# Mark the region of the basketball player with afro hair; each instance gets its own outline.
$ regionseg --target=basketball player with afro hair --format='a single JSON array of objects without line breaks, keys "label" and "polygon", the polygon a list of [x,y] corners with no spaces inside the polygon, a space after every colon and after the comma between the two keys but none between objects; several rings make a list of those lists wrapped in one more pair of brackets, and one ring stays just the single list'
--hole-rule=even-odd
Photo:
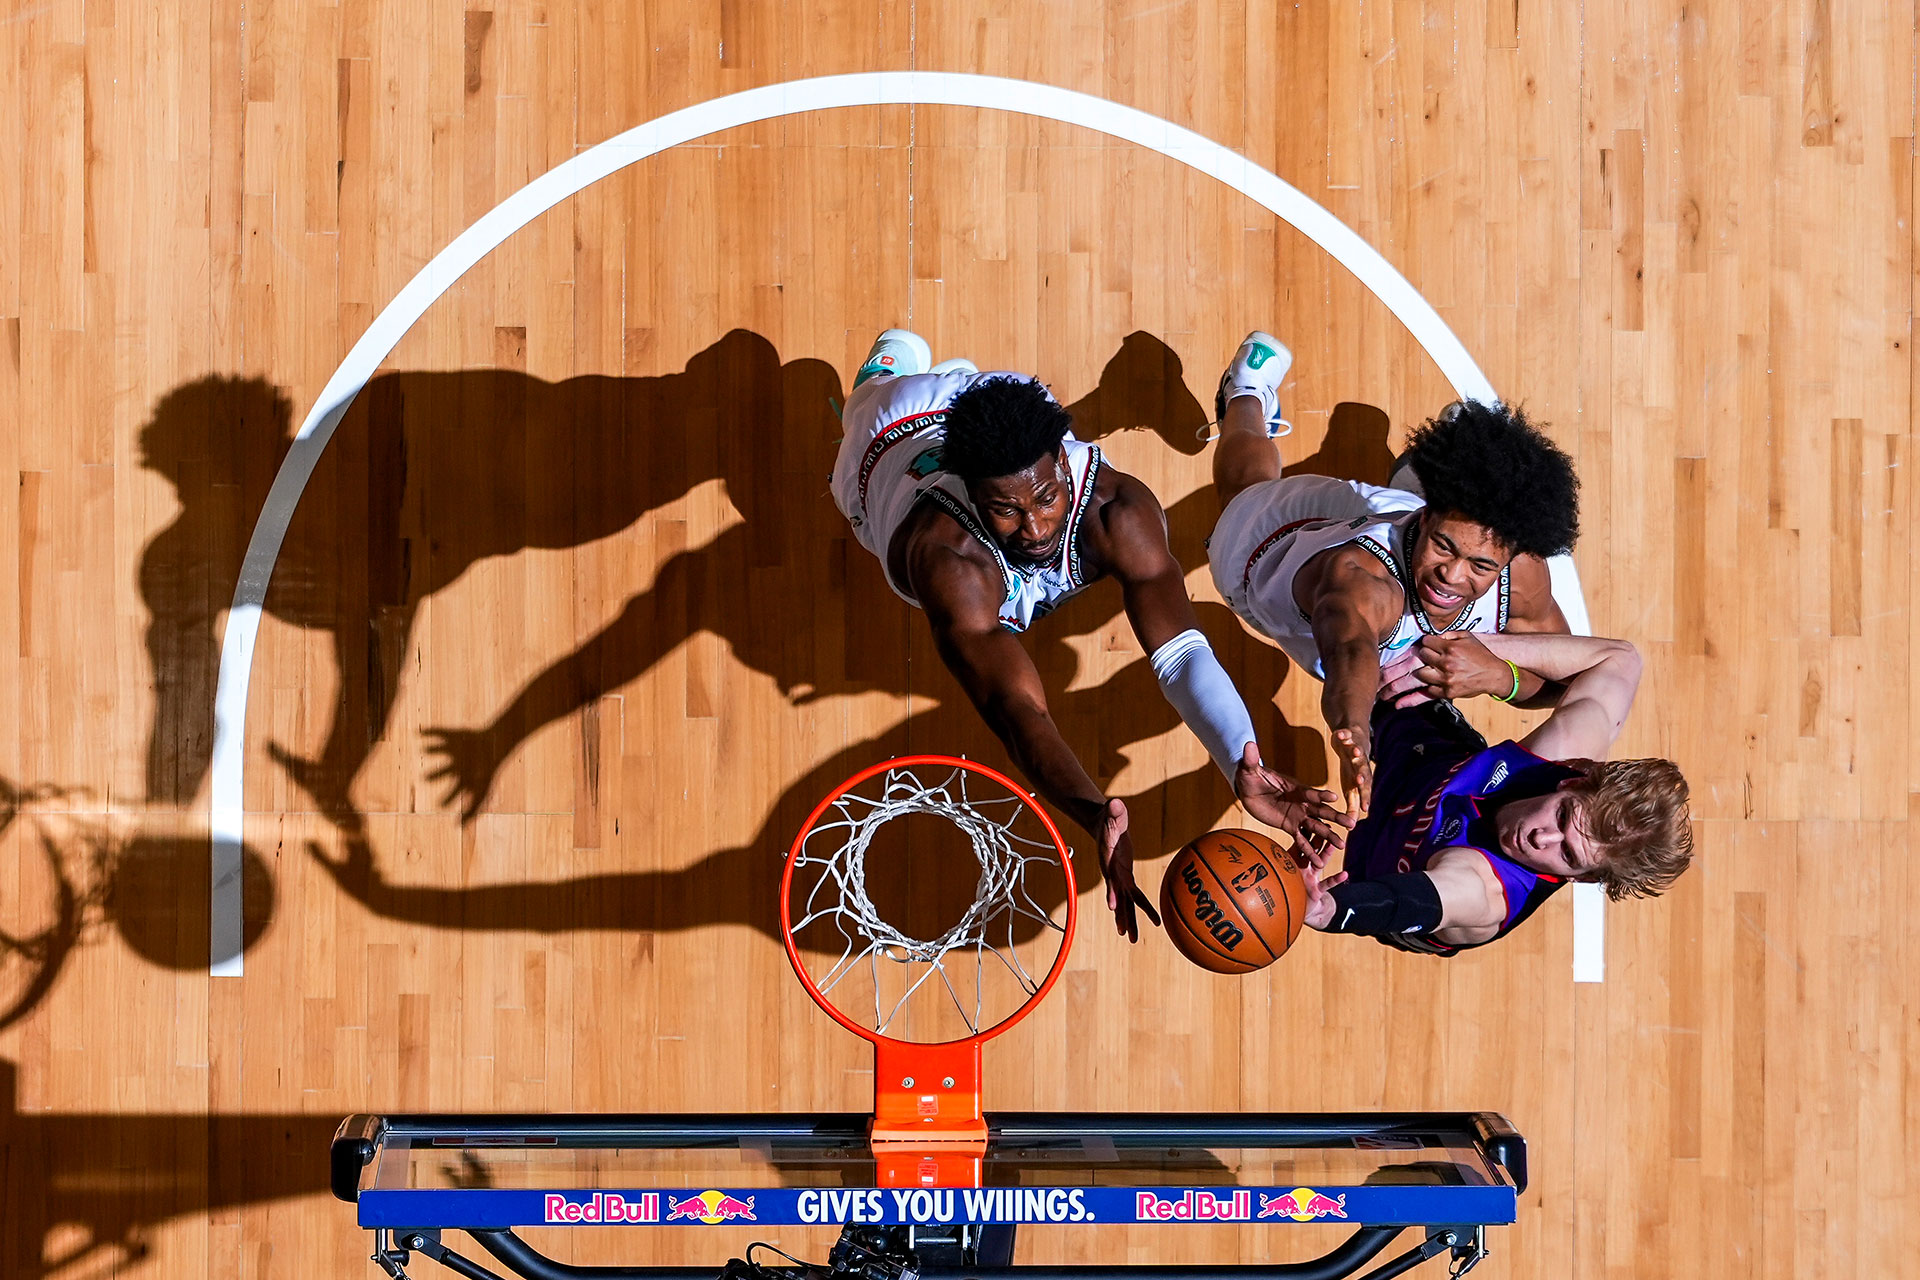
[{"label": "basketball player with afro hair", "polygon": [[845,429],[831,484],[836,503],[896,594],[925,612],[940,656],[1036,790],[1094,838],[1117,930],[1137,941],[1136,908],[1158,924],[1153,904],[1135,882],[1126,806],[1094,783],[1050,716],[1045,689],[1018,635],[1086,584],[1110,576],[1119,582],[1130,623],[1167,698],[1258,820],[1290,832],[1322,861],[1352,820],[1335,808],[1336,797],[1264,768],[1250,715],[1202,632],[1168,541],[1165,512],[1144,484],[1106,464],[1098,446],[1073,439],[1070,416],[1038,381],[1022,374],[981,372],[964,359],[933,365],[926,340],[903,329],[883,332],[857,375],[842,416]]},{"label": "basketball player with afro hair", "polygon": [[1443,699],[1485,695],[1528,706],[1554,706],[1562,685],[1494,655],[1480,637],[1501,632],[1568,633],[1568,621],[1554,598],[1546,558],[1569,552],[1578,532],[1578,483],[1570,459],[1517,408],[1467,400],[1413,431],[1392,488],[1316,475],[1285,475],[1276,438],[1292,428],[1281,418],[1278,394],[1293,357],[1277,339],[1257,330],[1244,341],[1221,380],[1216,406],[1221,425],[1212,474],[1223,511],[1209,540],[1209,560],[1217,587],[1235,614],[1324,682],[1321,706],[1341,760],[1343,785],[1364,810],[1373,785],[1371,717],[1384,666],[1416,651],[1429,694]]}]

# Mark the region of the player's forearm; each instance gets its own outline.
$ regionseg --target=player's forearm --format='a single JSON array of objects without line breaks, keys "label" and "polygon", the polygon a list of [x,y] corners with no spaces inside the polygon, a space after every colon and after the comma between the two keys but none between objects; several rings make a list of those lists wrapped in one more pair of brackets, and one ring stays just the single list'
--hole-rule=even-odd
[{"label": "player's forearm", "polygon": [[1202,744],[1231,784],[1246,744],[1257,740],[1251,718],[1240,695],[1198,628],[1182,632],[1152,652],[1149,660],[1164,695]]},{"label": "player's forearm", "polygon": [[1004,703],[980,706],[981,713],[1037,793],[1097,839],[1106,815],[1106,798],[1067,745],[1045,709],[1020,704]]},{"label": "player's forearm", "polygon": [[1499,633],[1481,637],[1489,650],[1499,657],[1510,661],[1543,680],[1570,683],[1583,674],[1606,668],[1616,675],[1630,674],[1637,683],[1639,668],[1638,654],[1629,642],[1601,637],[1531,633],[1525,634]]},{"label": "player's forearm", "polygon": [[1541,731],[1547,735],[1538,745],[1554,754],[1602,757],[1623,728],[1635,697],[1642,670],[1641,656],[1629,642],[1591,637],[1551,636],[1491,637],[1502,645],[1497,652],[1513,661],[1565,680],[1567,688],[1553,714]]},{"label": "player's forearm", "polygon": [[1520,672],[1520,693],[1511,700],[1513,705],[1525,709],[1550,709],[1558,705],[1564,695],[1566,687],[1563,682],[1548,680],[1522,666]]},{"label": "player's forearm", "polygon": [[1377,648],[1361,642],[1346,642],[1332,646],[1330,651],[1323,649],[1323,664],[1326,670],[1326,679],[1321,700],[1323,717],[1331,730],[1367,730],[1380,683],[1380,668]]}]

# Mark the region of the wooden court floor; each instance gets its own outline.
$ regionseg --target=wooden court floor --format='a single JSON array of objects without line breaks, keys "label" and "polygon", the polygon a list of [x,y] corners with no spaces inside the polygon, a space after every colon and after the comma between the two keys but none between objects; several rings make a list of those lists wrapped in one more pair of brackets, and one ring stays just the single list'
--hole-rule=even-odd
[{"label": "wooden court floor", "polygon": [[[1444,378],[1388,310],[1310,241],[1213,179],[1086,130],[963,107],[863,108],[794,116],[689,143],[602,181],[521,229],[426,311],[355,404],[299,508],[267,598],[246,724],[245,976],[209,977],[207,840],[214,673],[241,555],[289,437],[357,336],[438,249],[531,177],[636,123],[737,90],[827,73],[908,68],[987,72],[1078,89],[1183,124],[1280,174],[1378,248],[1438,310],[1501,391],[1551,425],[1585,482],[1580,565],[1597,629],[1635,640],[1650,662],[1623,751],[1676,757],[1694,784],[1699,864],[1666,899],[1608,910],[1604,983],[1572,982],[1572,910],[1563,900],[1499,948],[1448,963],[1315,935],[1273,969],[1232,981],[1086,927],[1056,998],[988,1056],[989,1104],[1001,1108],[1202,1109],[1489,1108],[1506,1112],[1534,1144],[1535,1181],[1485,1276],[1878,1277],[1909,1274],[1920,1205],[1915,969],[1912,405],[1915,6],[1835,0],[965,3],[388,0],[10,0],[0,36],[0,541],[14,570],[0,587],[0,1276],[220,1280],[375,1275],[349,1209],[325,1195],[324,1142],[357,1110],[806,1110],[862,1107],[872,1082],[864,1048],[816,1014],[790,978],[773,913],[777,855],[816,798],[855,768],[910,748],[1004,759],[825,496],[839,400],[875,331],[908,322],[945,354],[1041,374],[1114,460],[1161,495],[1206,625],[1281,759],[1313,779],[1328,769],[1313,683],[1237,628],[1212,593],[1200,544],[1215,514],[1198,440],[1219,368],[1245,330],[1269,327],[1295,349],[1288,465],[1377,479],[1403,432],[1451,398]],[[1110,588],[1088,592],[1030,636],[1068,739],[1132,811],[1148,878],[1180,842],[1229,815],[1229,793],[1164,705]],[[1029,1258],[1229,1262],[1309,1252],[1320,1235],[1132,1233],[1062,1244],[1035,1235]],[[718,1263],[745,1240],[674,1236],[653,1257]],[[568,1257],[610,1261],[613,1240],[551,1238]]]}]

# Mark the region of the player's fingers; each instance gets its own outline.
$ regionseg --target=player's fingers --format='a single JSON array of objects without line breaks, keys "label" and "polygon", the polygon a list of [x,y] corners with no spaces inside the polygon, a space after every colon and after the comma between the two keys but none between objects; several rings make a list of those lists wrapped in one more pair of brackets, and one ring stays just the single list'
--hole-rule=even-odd
[{"label": "player's fingers", "polygon": [[1161,918],[1151,901],[1143,891],[1136,887],[1135,892],[1136,904],[1154,926],[1158,927],[1162,925]]},{"label": "player's fingers", "polygon": [[1378,698],[1390,698],[1408,689],[1419,685],[1419,680],[1410,671],[1392,679],[1383,681]]}]

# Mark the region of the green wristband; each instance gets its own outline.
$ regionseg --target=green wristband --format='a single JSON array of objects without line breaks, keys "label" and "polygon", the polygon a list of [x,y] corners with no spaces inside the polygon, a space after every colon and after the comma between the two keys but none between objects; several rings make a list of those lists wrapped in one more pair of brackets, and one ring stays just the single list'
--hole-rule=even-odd
[{"label": "green wristband", "polygon": [[1511,703],[1517,698],[1521,687],[1520,674],[1517,665],[1510,660],[1502,659],[1509,667],[1513,674],[1513,687],[1510,694],[1503,696],[1495,694],[1496,699],[1504,702]]}]

